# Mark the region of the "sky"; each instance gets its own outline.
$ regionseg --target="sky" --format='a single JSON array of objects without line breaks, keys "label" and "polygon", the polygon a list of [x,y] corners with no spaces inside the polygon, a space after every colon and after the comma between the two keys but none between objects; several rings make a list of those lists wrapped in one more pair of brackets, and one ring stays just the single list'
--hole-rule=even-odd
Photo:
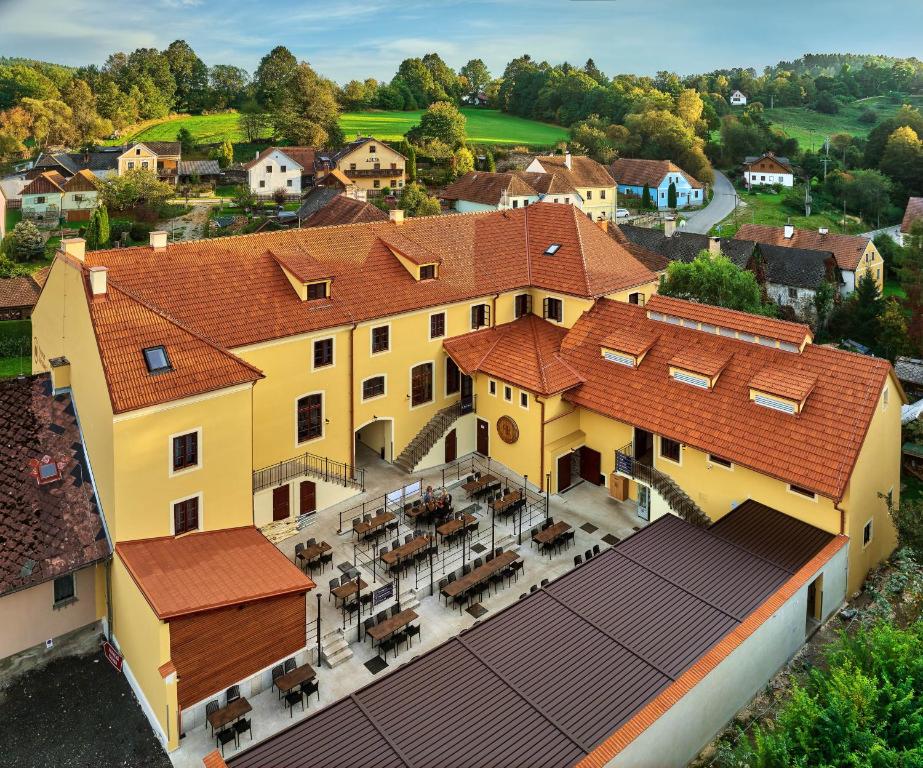
[{"label": "sky", "polygon": [[590,56],[605,73],[652,74],[665,68],[685,75],[738,65],[757,69],[810,52],[881,53],[900,57],[923,56],[923,2],[919,0],[783,0],[549,0],[303,0],[143,0],[0,0],[0,56],[21,56],[72,65],[102,64],[109,53],[143,47],[165,48],[173,39],[184,38],[207,64],[233,64],[253,73],[261,57],[277,44],[286,45],[299,59],[307,61],[321,74],[342,83],[354,78],[390,79],[402,59],[436,51],[456,70],[471,58],[481,57],[494,75],[500,75],[509,59],[527,52],[538,60],[582,64]]}]

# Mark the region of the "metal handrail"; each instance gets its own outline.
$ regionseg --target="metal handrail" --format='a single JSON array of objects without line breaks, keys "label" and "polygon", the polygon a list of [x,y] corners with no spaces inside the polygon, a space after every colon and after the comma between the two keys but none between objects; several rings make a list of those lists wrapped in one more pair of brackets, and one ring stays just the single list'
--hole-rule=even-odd
[{"label": "metal handrail", "polygon": [[309,476],[364,491],[365,487],[364,477],[365,470],[346,463],[308,453],[301,455],[258,470],[253,471],[253,492],[279,486],[297,477]]},{"label": "metal handrail", "polygon": [[469,401],[463,400],[457,401],[436,414],[421,432],[421,442],[410,448],[410,466],[415,467],[444,435],[450,426],[459,418],[467,413],[476,412],[475,401],[475,395]]}]

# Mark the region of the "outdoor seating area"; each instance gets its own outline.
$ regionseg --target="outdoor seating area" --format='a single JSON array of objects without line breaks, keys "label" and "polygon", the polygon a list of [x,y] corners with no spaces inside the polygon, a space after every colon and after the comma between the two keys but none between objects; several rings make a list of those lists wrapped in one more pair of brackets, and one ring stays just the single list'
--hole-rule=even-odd
[{"label": "outdoor seating area", "polygon": [[314,570],[319,569],[322,573],[328,564],[332,563],[333,558],[332,547],[325,541],[318,542],[313,538],[309,538],[305,544],[295,543],[295,563],[306,573],[310,573],[313,577]]},{"label": "outdoor seating area", "polygon": [[365,637],[370,640],[373,646],[377,648],[379,654],[387,661],[388,653],[392,651],[397,656],[401,645],[406,643],[408,648],[412,645],[413,638],[421,634],[418,614],[412,609],[400,610],[399,605],[393,605],[390,611],[382,611],[364,622]]},{"label": "outdoor seating area", "polygon": [[491,587],[499,588],[503,581],[517,579],[524,565],[517,552],[503,552],[501,548],[487,557],[485,563],[479,558],[475,559],[473,565],[464,565],[460,574],[453,574],[455,578],[447,577],[440,585],[440,594],[460,610],[474,602],[481,602],[485,590],[489,596]]},{"label": "outdoor seating area", "polygon": [[575,533],[570,524],[563,521],[555,522],[550,518],[538,528],[533,530],[531,538],[533,544],[537,546],[542,553],[551,556],[557,553],[559,549],[566,549],[575,541]]},{"label": "outdoor seating area", "polygon": [[209,702],[206,706],[206,727],[210,727],[215,740],[216,747],[220,747],[223,755],[227,745],[234,741],[235,748],[239,746],[241,736],[247,732],[252,740],[252,724],[250,719],[245,716],[253,710],[246,697],[240,696],[239,686],[233,685],[226,693],[226,705],[221,708],[218,699]]}]

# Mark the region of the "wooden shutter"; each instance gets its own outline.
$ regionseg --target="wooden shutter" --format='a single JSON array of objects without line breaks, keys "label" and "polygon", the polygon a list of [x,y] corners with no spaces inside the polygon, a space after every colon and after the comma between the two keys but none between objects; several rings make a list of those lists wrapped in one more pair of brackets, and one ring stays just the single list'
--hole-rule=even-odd
[{"label": "wooden shutter", "polygon": [[543,299],[543,319],[549,319],[549,309],[550,299],[547,297]]}]

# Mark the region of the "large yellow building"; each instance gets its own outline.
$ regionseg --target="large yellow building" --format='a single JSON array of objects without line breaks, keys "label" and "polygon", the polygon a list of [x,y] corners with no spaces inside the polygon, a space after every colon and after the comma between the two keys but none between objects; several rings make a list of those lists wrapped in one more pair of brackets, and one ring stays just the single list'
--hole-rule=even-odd
[{"label": "large yellow building", "polygon": [[[107,627],[169,748],[177,745],[181,713],[214,693],[202,680],[226,687],[229,667],[214,660],[211,677],[192,667],[196,638],[226,638],[225,610],[245,605],[255,624],[291,628],[276,647],[255,642],[226,647],[239,679],[264,674],[279,653],[297,650],[309,580],[252,528],[322,509],[356,491],[355,453],[360,442],[407,469],[438,465],[471,448],[496,458],[537,486],[562,490],[582,478],[634,499],[650,518],[669,511],[700,521],[718,518],[749,497],[826,530],[851,536],[850,586],[895,546],[881,492],[898,498],[900,388],[888,363],[813,346],[809,328],[656,297],[656,277],[629,248],[571,206],[538,203],[518,210],[404,220],[398,211],[387,221],[167,244],[163,233],[152,233],[151,246],[85,253],[81,240],[64,240],[33,315],[33,370],[52,371],[56,388],[69,389],[78,412],[101,503],[116,550],[106,583]],[[425,453],[413,451],[413,440],[446,408],[455,418],[450,433]],[[223,581],[210,580],[205,563],[222,570]]]}]

